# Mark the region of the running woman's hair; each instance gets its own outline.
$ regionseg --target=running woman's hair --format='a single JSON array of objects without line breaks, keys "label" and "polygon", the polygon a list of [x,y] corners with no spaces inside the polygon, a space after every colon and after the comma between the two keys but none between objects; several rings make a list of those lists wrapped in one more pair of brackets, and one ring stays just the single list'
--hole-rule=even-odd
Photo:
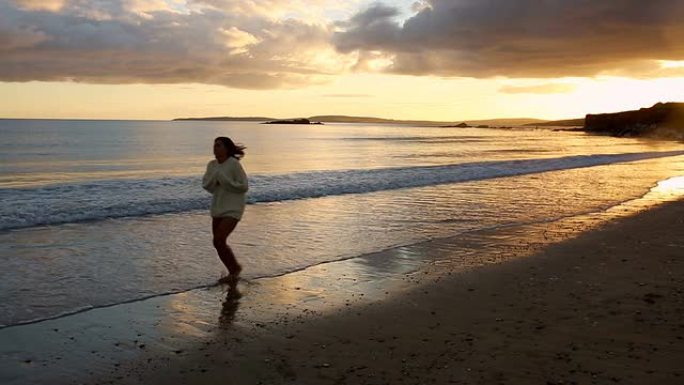
[{"label": "running woman's hair", "polygon": [[228,157],[233,157],[237,159],[241,159],[245,154],[244,149],[245,151],[246,147],[240,144],[235,144],[230,138],[226,137],[217,137],[214,141],[221,141],[225,148],[226,148]]}]

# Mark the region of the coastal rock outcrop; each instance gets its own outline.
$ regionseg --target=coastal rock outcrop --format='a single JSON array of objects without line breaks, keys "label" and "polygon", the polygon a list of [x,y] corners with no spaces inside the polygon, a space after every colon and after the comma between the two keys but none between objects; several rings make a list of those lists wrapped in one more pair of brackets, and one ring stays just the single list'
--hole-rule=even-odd
[{"label": "coastal rock outcrop", "polygon": [[670,138],[684,138],[684,103],[658,103],[651,107],[638,110],[604,114],[586,114],[584,130],[588,132],[604,133],[621,137],[629,137],[650,136]]},{"label": "coastal rock outcrop", "polygon": [[473,127],[464,122],[462,122],[462,123],[454,125],[443,125],[439,127],[446,128],[468,128]]},{"label": "coastal rock outcrop", "polygon": [[296,124],[300,125],[302,124],[306,125],[313,124],[317,124],[319,125],[324,123],[318,122],[312,122],[308,119],[304,118],[300,118],[298,119],[294,119],[276,120],[265,122],[261,124]]}]

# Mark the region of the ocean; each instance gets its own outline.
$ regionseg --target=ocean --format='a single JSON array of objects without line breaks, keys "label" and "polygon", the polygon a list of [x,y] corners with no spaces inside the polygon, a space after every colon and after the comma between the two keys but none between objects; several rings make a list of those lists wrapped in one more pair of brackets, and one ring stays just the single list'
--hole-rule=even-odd
[{"label": "ocean", "polygon": [[45,320],[96,308],[210,286],[225,272],[211,244],[210,197],[199,183],[212,154],[213,138],[226,135],[248,147],[242,163],[250,178],[249,204],[242,222],[229,240],[249,280],[283,275],[324,263],[368,255],[381,250],[480,230],[548,221],[602,211],[640,197],[658,186],[680,180],[684,173],[684,145],[674,142],[619,138],[520,127],[512,129],[445,128],[363,124],[289,125],[262,125],[250,122],[156,121],[0,120],[0,320],[0,328]]}]

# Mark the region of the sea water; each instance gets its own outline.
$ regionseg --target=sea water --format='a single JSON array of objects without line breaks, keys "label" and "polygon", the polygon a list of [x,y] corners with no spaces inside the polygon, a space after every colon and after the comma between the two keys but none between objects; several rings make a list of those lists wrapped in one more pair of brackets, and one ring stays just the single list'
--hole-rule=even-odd
[{"label": "sea water", "polygon": [[490,228],[546,221],[604,210],[645,194],[659,182],[684,174],[684,146],[675,142],[615,138],[521,127],[509,130],[354,124],[297,125],[262,125],[254,122],[0,120],[0,327],[38,321],[76,312],[211,285],[225,272],[211,243],[210,197],[200,184],[216,136],[228,136],[248,147],[242,163],[249,176],[250,189],[245,217],[228,240],[244,267],[244,276],[250,280],[284,274],[322,263],[363,256],[383,249]]}]

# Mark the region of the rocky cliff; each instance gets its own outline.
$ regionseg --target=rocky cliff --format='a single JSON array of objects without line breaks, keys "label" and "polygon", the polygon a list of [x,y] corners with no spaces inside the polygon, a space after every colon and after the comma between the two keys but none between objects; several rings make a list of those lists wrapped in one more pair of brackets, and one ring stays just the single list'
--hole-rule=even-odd
[{"label": "rocky cliff", "polygon": [[659,103],[649,108],[643,108],[639,110],[605,114],[590,114],[586,116],[584,129],[588,132],[604,133],[621,137],[628,136],[632,137],[647,136],[652,136],[672,138],[684,138],[684,103]]}]

